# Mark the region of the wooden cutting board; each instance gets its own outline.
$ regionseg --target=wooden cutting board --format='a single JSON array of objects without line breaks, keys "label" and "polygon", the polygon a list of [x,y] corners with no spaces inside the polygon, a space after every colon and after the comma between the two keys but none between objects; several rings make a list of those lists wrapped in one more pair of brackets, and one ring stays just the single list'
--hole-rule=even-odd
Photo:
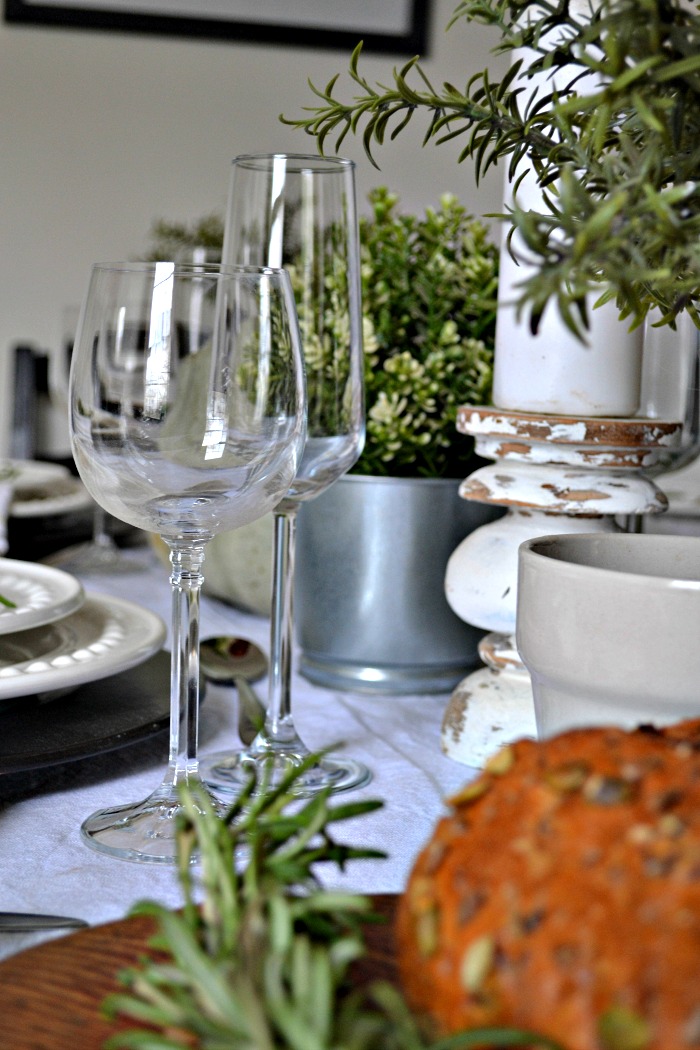
[{"label": "wooden cutting board", "polygon": [[[109,1035],[130,1025],[107,1022],[101,1015],[100,1006],[105,996],[119,989],[117,974],[124,968],[135,964],[148,950],[148,940],[155,930],[151,918],[138,916],[81,931],[24,951],[0,964],[0,1049],[5,1050],[98,1050]],[[375,908],[387,921],[367,928],[368,956],[358,967],[358,980],[396,979],[393,920],[397,897],[391,894],[373,897]]]}]

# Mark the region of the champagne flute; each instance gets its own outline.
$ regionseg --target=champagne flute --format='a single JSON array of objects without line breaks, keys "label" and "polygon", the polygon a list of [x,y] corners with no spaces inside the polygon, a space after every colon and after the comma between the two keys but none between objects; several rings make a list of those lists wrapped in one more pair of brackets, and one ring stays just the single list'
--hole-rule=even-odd
[{"label": "champagne flute", "polygon": [[115,806],[95,813],[82,824],[82,837],[93,848],[125,859],[164,863],[176,861],[175,819],[180,809],[179,784],[201,784],[197,752],[199,701],[199,601],[206,544],[216,533],[242,526],[270,511],[289,488],[300,460],[305,434],[304,376],[297,317],[289,277],[284,271],[267,268],[205,267],[161,262],[101,264],[93,268],[77,334],[70,377],[71,441],[78,470],[92,497],[116,518],[160,535],[170,549],[172,597],[172,635],[170,739],[168,767],[161,783],[145,801]]},{"label": "champagne flute", "polygon": [[[269,700],[264,725],[248,749],[203,758],[203,777],[218,792],[236,791],[247,781],[252,766],[264,764],[274,780],[309,757],[309,751],[295,728],[291,706],[291,681],[293,626],[292,606],[296,519],[300,504],[320,494],[353,466],[361,452],[364,440],[363,370],[358,232],[353,162],[343,159],[301,155],[265,154],[240,156],[233,161],[222,259],[227,263],[284,266],[290,274],[299,318],[306,373],[308,408],[308,431],[304,454],[292,486],[274,511],[273,585]],[[330,753],[302,773],[293,789],[302,796],[326,789],[338,791],[360,786],[371,778],[367,768],[351,758]]]}]

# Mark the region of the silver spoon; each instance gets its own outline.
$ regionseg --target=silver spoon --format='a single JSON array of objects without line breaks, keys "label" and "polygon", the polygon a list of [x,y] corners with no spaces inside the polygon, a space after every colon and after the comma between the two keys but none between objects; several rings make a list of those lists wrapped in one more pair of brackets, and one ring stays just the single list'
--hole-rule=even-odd
[{"label": "silver spoon", "polygon": [[254,642],[241,638],[222,636],[203,640],[200,645],[200,663],[203,674],[209,681],[222,685],[235,685],[238,693],[239,705],[238,730],[241,741],[245,746],[252,742],[264,721],[265,707],[249,683],[264,676],[268,669],[268,658]]}]

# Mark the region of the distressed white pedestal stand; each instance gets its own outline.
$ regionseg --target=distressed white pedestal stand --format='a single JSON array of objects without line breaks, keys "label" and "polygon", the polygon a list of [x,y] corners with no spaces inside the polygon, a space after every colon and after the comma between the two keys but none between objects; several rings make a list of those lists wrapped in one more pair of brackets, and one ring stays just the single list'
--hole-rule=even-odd
[{"label": "distressed white pedestal stand", "polygon": [[481,643],[480,654],[486,665],[464,679],[452,694],[443,718],[441,743],[445,754],[459,762],[477,767],[502,744],[523,736],[536,736],[535,719],[529,676],[518,656],[514,639],[516,606],[518,546],[523,540],[550,533],[616,531],[615,518],[665,511],[667,498],[643,472],[654,467],[663,451],[680,439],[680,423],[640,418],[575,417],[497,408],[462,406],[456,426],[460,432],[474,436],[477,454],[495,462],[479,469],[460,485],[462,498],[509,508],[506,516],[473,532],[454,552],[447,566],[445,592],[452,609],[465,621],[490,632]]}]

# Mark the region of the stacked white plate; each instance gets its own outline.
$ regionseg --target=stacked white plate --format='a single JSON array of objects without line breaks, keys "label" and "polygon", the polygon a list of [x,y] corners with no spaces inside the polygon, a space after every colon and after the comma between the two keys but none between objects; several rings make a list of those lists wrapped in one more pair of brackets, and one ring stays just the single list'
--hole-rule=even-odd
[{"label": "stacked white plate", "polygon": [[87,683],[111,676],[143,663],[163,646],[166,635],[165,625],[160,617],[136,604],[122,599],[85,592],[81,583],[73,576],[59,569],[36,563],[0,558],[0,594],[14,604],[13,608],[0,604],[0,700],[32,695],[61,694]]},{"label": "stacked white plate", "polygon": [[11,460],[3,462],[0,468],[0,479],[5,473],[12,484],[12,496],[8,513],[14,518],[30,518],[73,513],[87,508],[92,505],[92,500],[80,479],[71,474],[67,468],[61,465],[40,461]]}]

